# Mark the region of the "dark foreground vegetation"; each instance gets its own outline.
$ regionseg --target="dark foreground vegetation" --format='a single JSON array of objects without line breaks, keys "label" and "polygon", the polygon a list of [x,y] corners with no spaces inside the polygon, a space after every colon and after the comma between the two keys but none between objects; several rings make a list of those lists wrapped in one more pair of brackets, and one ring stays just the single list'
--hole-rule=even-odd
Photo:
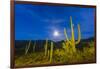
[{"label": "dark foreground vegetation", "polygon": [[[71,47],[69,48],[63,48],[67,46],[63,46],[62,43],[64,42],[63,40],[58,42],[54,42],[50,40],[48,40],[48,48],[46,52],[45,46],[46,40],[38,40],[34,41],[36,40],[31,41],[30,46],[26,54],[26,48],[27,48],[30,41],[28,40],[16,40],[15,43],[15,66],[18,67],[24,66],[37,65],[53,64],[70,64],[85,63],[92,63],[96,61],[95,58],[95,54],[94,39],[92,38],[88,38],[90,39],[85,39],[80,41],[80,43],[75,46],[76,50],[74,53],[72,49],[71,51],[72,48]],[[51,54],[51,49],[50,51],[51,47],[50,47],[51,45],[51,41],[53,44],[53,49]]]}]

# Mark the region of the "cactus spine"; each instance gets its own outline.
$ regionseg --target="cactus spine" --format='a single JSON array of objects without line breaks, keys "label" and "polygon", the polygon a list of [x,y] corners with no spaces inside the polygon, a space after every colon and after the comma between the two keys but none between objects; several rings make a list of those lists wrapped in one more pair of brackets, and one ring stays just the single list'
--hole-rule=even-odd
[{"label": "cactus spine", "polygon": [[[81,38],[80,25],[78,23],[78,39],[79,40],[75,41],[74,32],[74,27],[72,23],[72,17],[70,17],[71,30],[71,37],[70,41],[67,35],[65,27],[64,30],[64,34],[66,38],[66,40],[70,45],[71,47],[72,45],[72,51],[75,52],[76,52],[75,44],[78,44],[79,43]],[[66,42],[65,41],[65,43],[66,43]]]},{"label": "cactus spine", "polygon": [[48,44],[48,40],[46,38],[45,50],[45,57],[47,54],[47,50],[48,46],[47,48]]},{"label": "cactus spine", "polygon": [[51,46],[50,55],[50,64],[52,62],[53,50],[53,42],[51,42]]},{"label": "cactus spine", "polygon": [[28,46],[28,48],[26,45],[25,56],[27,54],[30,47],[31,41],[30,39]]}]

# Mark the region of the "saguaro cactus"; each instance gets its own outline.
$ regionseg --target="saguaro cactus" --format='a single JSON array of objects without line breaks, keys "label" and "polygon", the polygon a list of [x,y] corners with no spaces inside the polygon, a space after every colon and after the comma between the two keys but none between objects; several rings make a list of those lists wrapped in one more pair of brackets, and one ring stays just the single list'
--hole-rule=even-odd
[{"label": "saguaro cactus", "polygon": [[50,53],[48,49],[47,54],[48,59],[49,59]]},{"label": "saguaro cactus", "polygon": [[52,62],[53,50],[53,42],[51,42],[51,46],[50,53],[50,64]]},{"label": "saguaro cactus", "polygon": [[30,47],[31,41],[30,39],[28,46],[26,46],[25,55],[27,54]]},{"label": "saguaro cactus", "polygon": [[45,57],[47,55],[47,51],[48,45],[48,40],[46,38],[45,50]]},{"label": "saguaro cactus", "polygon": [[73,52],[76,52],[75,44],[78,44],[79,43],[81,38],[80,25],[78,23],[78,40],[77,41],[75,40],[74,31],[74,27],[72,23],[72,17],[70,17],[71,30],[71,37],[70,41],[67,35],[65,27],[64,30],[64,34],[66,38],[66,43],[67,41],[70,45],[71,47],[72,45]]},{"label": "saguaro cactus", "polygon": [[34,40],[33,51],[34,53],[35,51],[36,42]]}]

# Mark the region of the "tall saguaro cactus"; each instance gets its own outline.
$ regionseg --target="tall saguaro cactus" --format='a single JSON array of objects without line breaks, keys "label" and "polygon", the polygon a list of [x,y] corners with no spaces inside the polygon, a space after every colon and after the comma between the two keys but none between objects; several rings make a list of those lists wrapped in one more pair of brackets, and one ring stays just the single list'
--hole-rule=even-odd
[{"label": "tall saguaro cactus", "polygon": [[53,42],[51,42],[51,46],[50,53],[50,64],[52,62],[53,50]]},{"label": "tall saguaro cactus", "polygon": [[47,51],[48,45],[48,40],[46,38],[45,50],[45,57],[47,55]]},{"label": "tall saguaro cactus", "polygon": [[30,39],[28,46],[26,46],[25,55],[27,54],[30,47],[31,41]]},{"label": "tall saguaro cactus", "polygon": [[36,42],[34,40],[33,51],[34,52],[35,52]]},{"label": "tall saguaro cactus", "polygon": [[47,56],[49,60],[50,53],[49,49],[47,52]]},{"label": "tall saguaro cactus", "polygon": [[78,44],[79,43],[81,38],[80,25],[78,23],[78,40],[76,42],[75,38],[74,34],[75,36],[74,31],[74,27],[72,23],[72,17],[70,17],[71,30],[71,37],[70,41],[67,35],[65,27],[64,30],[64,34],[66,38],[66,41],[71,45],[69,46],[73,46],[72,47],[73,52],[76,52],[75,44]]}]

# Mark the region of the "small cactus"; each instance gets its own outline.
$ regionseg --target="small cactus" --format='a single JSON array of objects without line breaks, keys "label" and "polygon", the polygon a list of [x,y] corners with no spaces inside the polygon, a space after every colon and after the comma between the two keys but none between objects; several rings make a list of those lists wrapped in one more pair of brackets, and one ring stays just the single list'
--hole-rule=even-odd
[{"label": "small cactus", "polygon": [[34,42],[33,48],[33,52],[35,52],[35,50],[36,42]]},{"label": "small cactus", "polygon": [[51,46],[50,55],[50,64],[52,62],[53,50],[53,42],[51,42]]},{"label": "small cactus", "polygon": [[47,55],[47,51],[48,45],[48,40],[46,38],[45,50],[45,57]]},{"label": "small cactus", "polygon": [[49,49],[47,52],[47,56],[49,60],[50,53]]},{"label": "small cactus", "polygon": [[26,46],[25,55],[27,54],[30,47],[31,41],[30,39],[28,46]]}]

